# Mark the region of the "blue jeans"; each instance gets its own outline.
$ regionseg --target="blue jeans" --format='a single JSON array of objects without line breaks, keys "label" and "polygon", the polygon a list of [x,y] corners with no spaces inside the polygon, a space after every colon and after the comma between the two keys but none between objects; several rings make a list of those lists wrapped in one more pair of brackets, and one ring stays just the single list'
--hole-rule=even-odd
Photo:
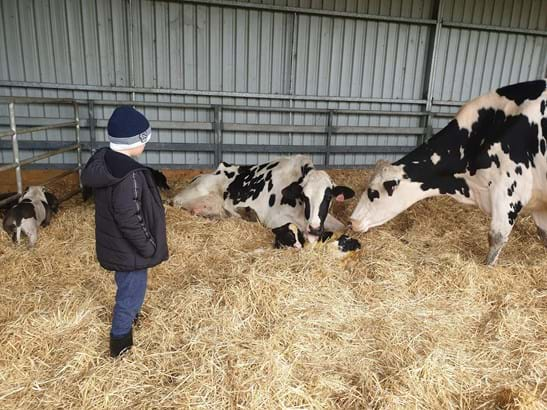
[{"label": "blue jeans", "polygon": [[147,270],[125,272],[115,272],[115,279],[117,287],[116,300],[113,313],[111,335],[114,338],[120,338],[128,334],[132,330],[133,321],[139,313],[143,303],[146,291],[147,279]]}]

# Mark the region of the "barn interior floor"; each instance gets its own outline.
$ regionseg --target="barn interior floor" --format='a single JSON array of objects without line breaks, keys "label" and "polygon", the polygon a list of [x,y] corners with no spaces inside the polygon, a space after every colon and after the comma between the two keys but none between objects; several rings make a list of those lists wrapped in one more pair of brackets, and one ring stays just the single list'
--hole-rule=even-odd
[{"label": "barn interior floor", "polygon": [[[376,408],[380,409],[515,408],[538,409],[547,407],[547,252],[541,244],[530,216],[523,216],[517,224],[495,268],[486,267],[488,219],[475,208],[462,206],[445,197],[422,201],[384,226],[354,236],[361,241],[362,249],[342,259],[329,246],[319,245],[301,250],[272,250],[272,234],[260,225],[234,219],[207,220],[166,205],[170,260],[149,272],[149,284],[141,321],[134,332],[135,348],[118,361],[108,358],[108,336],[115,289],[112,273],[102,270],[94,258],[94,207],[76,197],[63,204],[60,213],[42,233],[36,249],[13,246],[3,231],[0,238],[0,400],[1,408],[162,408]],[[335,180],[363,191],[366,179],[364,171],[331,171]],[[174,193],[198,172],[167,171]],[[334,213],[346,221],[356,202],[355,198],[346,204],[335,204]],[[26,174],[25,181],[41,181],[46,173]],[[53,188],[56,194],[70,187],[64,181]],[[8,190],[11,177],[5,176],[1,190]]]}]

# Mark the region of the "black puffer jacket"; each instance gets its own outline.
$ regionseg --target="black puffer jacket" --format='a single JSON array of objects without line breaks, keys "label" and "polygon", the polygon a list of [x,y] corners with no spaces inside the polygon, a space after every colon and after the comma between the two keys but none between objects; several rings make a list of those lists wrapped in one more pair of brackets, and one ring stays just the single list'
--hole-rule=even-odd
[{"label": "black puffer jacket", "polygon": [[139,270],[154,266],[168,259],[168,251],[166,237],[165,212],[158,189],[149,170],[145,167],[126,155],[105,148],[96,152],[88,162],[82,173],[82,184],[93,188],[95,198],[96,238],[96,249],[99,262],[105,269],[117,271],[130,271]]}]

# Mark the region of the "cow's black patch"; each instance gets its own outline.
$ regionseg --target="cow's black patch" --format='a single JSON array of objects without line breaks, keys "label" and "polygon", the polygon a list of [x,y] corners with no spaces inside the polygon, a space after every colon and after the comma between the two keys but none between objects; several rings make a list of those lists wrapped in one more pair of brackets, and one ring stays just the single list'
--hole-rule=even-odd
[{"label": "cow's black patch", "polygon": [[296,207],[296,200],[302,197],[302,188],[298,182],[294,182],[282,189],[281,194],[282,192],[281,205],[285,204],[292,207]]},{"label": "cow's black patch", "polygon": [[[491,155],[487,153],[494,143],[500,143],[502,151],[516,164],[522,164],[527,167],[533,166],[533,158],[538,152],[537,125],[529,122],[528,118],[522,114],[506,117],[503,111],[491,109],[479,109],[478,114],[478,119],[472,126],[471,132],[464,128],[460,128],[456,119],[452,120],[449,124],[428,141],[395,163],[395,165],[402,165],[405,172],[412,181],[420,182],[422,190],[438,189],[441,194],[452,194],[459,193],[469,198],[469,188],[464,178],[454,176],[468,171],[473,176],[478,170],[490,168],[494,163],[499,169],[500,161],[497,155]],[[434,165],[430,159],[435,152],[441,159]],[[463,157],[459,152],[463,147]]]},{"label": "cow's black patch", "polygon": [[269,206],[272,207],[274,206],[276,197],[275,194],[271,194],[269,200]]},{"label": "cow's black patch", "polygon": [[515,173],[519,175],[522,175],[522,168],[520,165],[515,168]]},{"label": "cow's black patch", "polygon": [[[219,170],[215,172],[215,175],[220,175],[221,173],[221,171]],[[190,181],[193,182],[193,181],[194,180]]]},{"label": "cow's black patch", "polygon": [[522,209],[522,205],[521,201],[517,201],[516,203],[511,203],[510,205],[512,209],[508,213],[508,220],[511,225],[513,225],[514,224],[519,213]]},{"label": "cow's black patch", "polygon": [[[469,134],[468,130],[460,128],[455,118],[444,128],[429,140],[401,159],[394,163],[394,165],[402,165],[405,172],[412,181],[421,182],[421,190],[435,189],[439,189],[441,194],[452,194],[459,193],[465,196],[469,196],[469,189],[466,181],[462,178],[454,176],[454,174],[465,172],[467,161],[464,154],[463,160],[460,156],[460,147],[465,147],[469,139]],[[432,163],[431,158],[436,153],[441,159],[435,164]],[[488,164],[490,162],[488,155]]]},{"label": "cow's black patch", "polygon": [[229,168],[227,167],[232,167],[232,164],[230,164],[226,162],[222,161],[221,163],[223,166]]},{"label": "cow's black patch", "polygon": [[510,174],[508,170],[506,173],[507,177],[510,177]]},{"label": "cow's black patch", "polygon": [[259,165],[257,169],[258,172],[262,170],[269,165],[267,164],[269,163],[266,163]]},{"label": "cow's black patch", "polygon": [[544,92],[546,88],[546,84],[545,80],[536,80],[534,81],[524,82],[503,87],[496,90],[496,93],[501,96],[503,96],[513,101],[518,105],[522,104],[526,99],[534,100],[540,96]]},{"label": "cow's black patch", "polygon": [[375,198],[380,198],[380,195],[378,191],[370,188],[368,188],[367,191],[367,195],[370,201],[373,202]]},{"label": "cow's black patch", "polygon": [[300,206],[303,201],[304,206],[305,216],[306,219],[309,220],[311,212],[310,207],[310,203],[308,198],[304,196],[303,195],[302,201],[298,201]]},{"label": "cow's black patch", "polygon": [[[322,201],[319,207],[319,218],[321,222],[320,228],[322,232],[324,224],[326,218],[328,213],[331,201],[333,196],[331,188],[326,188],[323,197]],[[307,219],[309,218],[308,216]]]},{"label": "cow's black patch", "polygon": [[235,173],[236,172],[232,172],[224,171],[225,176],[230,179],[234,177]]},{"label": "cow's black patch", "polygon": [[229,194],[228,193],[226,190],[223,194],[223,199],[225,200],[227,199]]},{"label": "cow's black patch", "polygon": [[279,164],[279,162],[274,162],[270,164],[265,168],[268,170],[270,170],[278,166]]},{"label": "cow's black patch", "polygon": [[399,182],[395,180],[388,180],[383,183],[383,185],[385,189],[388,194],[388,196],[392,196],[395,188],[398,184]]},{"label": "cow's black patch", "polygon": [[267,181],[270,181],[272,178],[272,172],[270,171],[268,171],[265,177],[266,182]]},{"label": "cow's black patch", "polygon": [[514,192],[517,185],[517,181],[515,180],[508,189],[508,196],[512,196]]},{"label": "cow's black patch", "polygon": [[4,228],[10,235],[12,229],[16,226],[20,226],[23,219],[33,218],[36,219],[36,214],[34,205],[30,199],[24,199],[19,203],[14,206],[8,210],[4,218]]},{"label": "cow's black patch", "polygon": [[264,189],[265,185],[265,181],[264,174],[257,174],[256,169],[258,167],[246,166],[239,166],[237,174],[232,182],[228,186],[226,192],[228,193],[228,197],[232,200],[233,204],[236,205],[241,202],[244,202],[250,199],[256,200]]},{"label": "cow's black patch", "polygon": [[541,139],[540,144],[540,150],[542,155],[545,155],[546,151],[546,144],[545,139]]},{"label": "cow's black patch", "polygon": [[271,179],[268,183],[268,192],[272,192],[271,191],[273,188],[273,182]]},{"label": "cow's black patch", "polygon": [[312,169],[313,171],[313,166],[310,165],[310,164],[306,164],[301,167],[302,177],[305,177]]},{"label": "cow's black patch", "polygon": [[542,100],[540,107],[540,111],[543,116],[545,113],[546,104],[547,104],[546,100]]}]

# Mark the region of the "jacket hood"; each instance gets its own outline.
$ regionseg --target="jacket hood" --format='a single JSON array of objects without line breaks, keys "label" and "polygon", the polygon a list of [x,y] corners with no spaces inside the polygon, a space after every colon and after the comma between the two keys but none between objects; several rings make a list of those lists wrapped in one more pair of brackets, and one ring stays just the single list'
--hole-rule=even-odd
[{"label": "jacket hood", "polygon": [[102,148],[95,153],[88,161],[82,173],[81,177],[83,185],[93,188],[100,188],[110,186],[118,183],[133,171],[147,168],[127,155],[119,153],[108,148]]}]

